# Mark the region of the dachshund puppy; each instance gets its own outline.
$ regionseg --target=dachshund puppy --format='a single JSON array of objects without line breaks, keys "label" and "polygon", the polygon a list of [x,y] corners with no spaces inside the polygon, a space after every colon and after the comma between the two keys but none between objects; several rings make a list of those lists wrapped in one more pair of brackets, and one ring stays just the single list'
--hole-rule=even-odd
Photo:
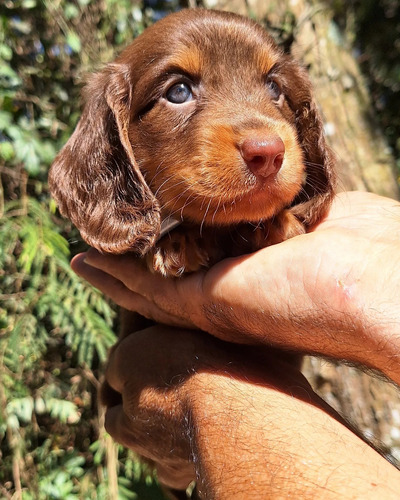
[{"label": "dachshund puppy", "polygon": [[[84,92],[86,105],[75,131],[54,162],[49,175],[50,188],[62,214],[70,218],[88,244],[103,252],[118,254],[130,251],[145,257],[150,268],[167,276],[175,276],[207,266],[225,257],[250,252],[301,233],[323,216],[334,191],[334,159],[325,142],[322,123],[306,72],[289,56],[283,53],[261,26],[246,18],[230,13],[195,9],[181,11],[166,17],[145,31],[112,63],[90,80]],[[172,216],[182,225],[159,241],[161,223]]]}]

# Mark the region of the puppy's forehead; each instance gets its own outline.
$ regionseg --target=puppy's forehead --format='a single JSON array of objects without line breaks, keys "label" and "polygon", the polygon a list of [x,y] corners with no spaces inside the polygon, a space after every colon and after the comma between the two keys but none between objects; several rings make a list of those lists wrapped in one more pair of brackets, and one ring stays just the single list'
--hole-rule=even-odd
[{"label": "puppy's forehead", "polygon": [[201,20],[186,27],[177,35],[176,44],[191,50],[196,50],[200,54],[209,62],[216,64],[231,63],[234,59],[238,59],[238,62],[245,63],[248,59],[253,64],[261,61],[253,60],[262,56],[262,62],[267,65],[274,64],[279,52],[276,47],[272,39],[259,25],[251,23],[247,19],[241,18],[229,22],[217,18],[208,20],[208,23]]},{"label": "puppy's forehead", "polygon": [[183,72],[201,77],[206,72],[210,73],[214,69],[215,72],[219,72],[222,68],[229,73],[236,71],[242,71],[247,67],[266,73],[277,63],[279,59],[278,50],[271,50],[271,45],[256,39],[252,37],[247,39],[242,35],[240,39],[233,33],[225,33],[216,31],[215,33],[210,33],[206,43],[203,41],[199,43],[190,36],[183,38],[175,43],[175,50],[171,53],[166,54],[163,59],[165,67],[177,68],[181,68]]},{"label": "puppy's forehead", "polygon": [[172,15],[157,23],[143,33],[134,44],[139,57],[141,67],[155,70],[160,73],[171,68],[180,69],[188,74],[201,76],[205,70],[226,68],[230,72],[248,67],[267,73],[281,57],[281,51],[262,27],[250,20],[236,15],[213,11],[209,12],[200,11],[186,11]]}]

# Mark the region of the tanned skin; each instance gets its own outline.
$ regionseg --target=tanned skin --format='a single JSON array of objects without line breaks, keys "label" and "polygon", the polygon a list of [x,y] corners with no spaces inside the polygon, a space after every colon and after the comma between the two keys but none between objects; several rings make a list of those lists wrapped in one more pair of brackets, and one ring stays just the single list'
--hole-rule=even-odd
[{"label": "tanned skin", "polygon": [[224,261],[209,270],[176,280],[163,278],[147,271],[140,262],[129,256],[109,256],[93,251],[77,256],[71,264],[74,270],[121,305],[172,327],[158,326],[128,336],[112,353],[106,379],[123,401],[107,410],[107,428],[116,440],[154,460],[164,483],[176,488],[185,488],[191,479],[197,479],[200,497],[208,499],[285,498],[397,498],[400,490],[400,472],[356,435],[313,391],[299,371],[270,348],[312,353],[350,361],[379,371],[394,382],[400,385],[400,305],[398,299],[400,276],[400,205],[396,201],[366,193],[343,193],[337,197],[326,219],[309,233],[244,257]]}]

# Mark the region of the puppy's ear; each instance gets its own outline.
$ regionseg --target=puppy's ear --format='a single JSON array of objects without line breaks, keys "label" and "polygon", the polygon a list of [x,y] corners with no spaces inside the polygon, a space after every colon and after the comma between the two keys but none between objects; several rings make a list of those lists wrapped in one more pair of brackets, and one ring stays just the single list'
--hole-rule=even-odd
[{"label": "puppy's ear", "polygon": [[121,253],[131,250],[142,256],[152,247],[158,236],[160,228],[160,216],[159,205],[146,183],[135,160],[128,134],[132,93],[129,67],[121,64],[111,64],[102,72],[94,76],[85,89],[86,103],[82,116],[73,134],[56,158],[50,170],[49,177],[50,188],[62,214],[70,219],[78,229],[86,242],[101,251],[112,253]]},{"label": "puppy's ear", "polygon": [[300,144],[303,151],[306,170],[306,180],[301,192],[294,201],[291,210],[298,218],[308,226],[313,224],[323,217],[333,197],[336,184],[335,165],[335,156],[326,143],[323,127],[323,122],[314,99],[311,85],[306,70],[298,65],[299,64],[290,58],[283,68],[284,78],[284,90],[290,106],[295,116],[295,123]]}]

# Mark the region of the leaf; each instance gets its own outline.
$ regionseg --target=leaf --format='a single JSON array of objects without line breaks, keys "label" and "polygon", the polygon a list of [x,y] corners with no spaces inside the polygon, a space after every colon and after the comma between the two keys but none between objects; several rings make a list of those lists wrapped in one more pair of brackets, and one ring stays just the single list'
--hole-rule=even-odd
[{"label": "leaf", "polygon": [[52,197],[49,201],[49,209],[52,214],[55,214],[57,209],[57,204],[56,202]]},{"label": "leaf", "polygon": [[36,177],[40,171],[40,160],[35,147],[34,143],[32,139],[27,139],[24,135],[15,140],[15,147],[16,155],[17,159],[23,163],[27,171],[31,176]]},{"label": "leaf", "polygon": [[31,9],[35,7],[36,7],[37,3],[36,0],[23,0],[22,3],[22,7],[27,9]]},{"label": "leaf", "polygon": [[11,19],[10,23],[11,27],[22,35],[27,35],[31,33],[32,28],[31,24],[27,21],[22,21],[21,17],[15,16]]},{"label": "leaf", "polygon": [[12,113],[2,110],[0,110],[0,131],[4,131],[12,122]]},{"label": "leaf", "polygon": [[0,157],[6,161],[10,161],[15,155],[15,152],[13,146],[10,142],[6,141],[2,142],[0,142]]},{"label": "leaf", "polygon": [[2,81],[2,85],[3,85],[8,88],[18,87],[22,84],[22,80],[21,79],[18,75],[9,65],[5,63],[0,60],[0,81]]},{"label": "leaf", "polygon": [[16,415],[14,414],[12,414],[8,416],[7,421],[7,425],[13,430],[18,430],[19,428],[19,421]]},{"label": "leaf", "polygon": [[0,58],[5,59],[3,60],[10,61],[12,58],[12,54],[13,56],[12,50],[8,45],[0,43]]},{"label": "leaf", "polygon": [[75,5],[71,3],[67,3],[64,8],[64,13],[66,18],[69,19],[77,18],[79,16],[80,12],[76,5]]},{"label": "leaf", "polygon": [[[6,356],[5,363],[8,368],[15,373],[19,373],[23,368],[28,369],[37,360],[30,355],[36,352],[38,355],[43,347],[39,344],[37,335],[35,336],[37,325],[37,319],[32,314],[20,311],[14,324],[6,345]],[[21,364],[23,361],[24,365]]]},{"label": "leaf", "polygon": [[55,418],[65,423],[75,423],[79,422],[81,416],[75,404],[69,401],[64,400],[55,398],[47,398],[49,399],[44,399],[46,407],[47,412],[49,412],[52,418]]},{"label": "leaf", "polygon": [[71,31],[69,31],[66,38],[66,41],[68,45],[72,50],[72,51],[76,53],[80,52],[81,48],[81,42],[79,37],[75,32]]},{"label": "leaf", "polygon": [[7,404],[6,410],[9,416],[13,414],[17,417],[19,421],[26,423],[31,421],[34,407],[34,403],[32,397],[26,397],[22,398],[16,398],[11,401]]},{"label": "leaf", "polygon": [[42,141],[44,142],[36,143],[34,144],[37,155],[38,155],[44,164],[50,165],[54,159],[54,158],[56,154],[56,149],[54,145],[54,144],[49,141]]},{"label": "leaf", "polygon": [[25,274],[29,274],[31,272],[34,259],[38,256],[38,252],[40,247],[40,241],[39,228],[35,225],[28,219],[21,228],[20,234],[22,245],[22,251],[19,257],[18,262],[21,269]]},{"label": "leaf", "polygon": [[37,397],[35,400],[35,412],[40,415],[41,414],[45,413],[46,409],[46,405],[44,399],[41,397]]}]

